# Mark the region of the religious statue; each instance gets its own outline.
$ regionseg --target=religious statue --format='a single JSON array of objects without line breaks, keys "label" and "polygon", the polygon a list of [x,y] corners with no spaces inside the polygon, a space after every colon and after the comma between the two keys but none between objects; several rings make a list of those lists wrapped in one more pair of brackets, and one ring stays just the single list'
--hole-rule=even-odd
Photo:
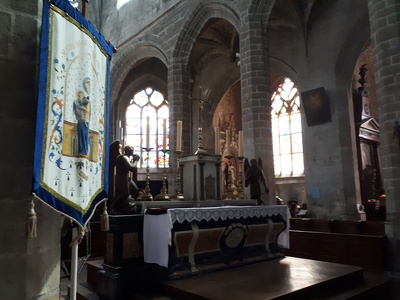
[{"label": "religious statue", "polygon": [[367,164],[362,173],[363,193],[364,191],[365,199],[366,201],[375,199],[376,175],[376,170],[371,164]]},{"label": "religious statue", "polygon": [[87,95],[80,89],[77,93],[77,98],[73,104],[73,111],[77,120],[78,142],[78,157],[88,157],[89,141],[89,131],[90,109],[90,103],[89,99],[90,87],[90,80],[87,76],[83,81],[83,88]]},{"label": "religious statue", "polygon": [[245,187],[250,186],[250,198],[257,200],[258,205],[264,204],[261,198],[261,184],[263,184],[266,193],[268,194],[269,190],[267,186],[264,174],[262,170],[262,162],[260,157],[259,162],[255,159],[251,159],[249,164],[246,157],[245,164]]},{"label": "religious statue", "polygon": [[119,154],[116,158],[115,164],[116,168],[115,177],[115,197],[112,203],[112,209],[113,213],[120,213],[129,214],[136,212],[134,200],[138,197],[139,191],[135,181],[137,181],[137,163],[140,157],[136,154],[134,154],[134,149],[130,146],[124,146],[124,154]]}]

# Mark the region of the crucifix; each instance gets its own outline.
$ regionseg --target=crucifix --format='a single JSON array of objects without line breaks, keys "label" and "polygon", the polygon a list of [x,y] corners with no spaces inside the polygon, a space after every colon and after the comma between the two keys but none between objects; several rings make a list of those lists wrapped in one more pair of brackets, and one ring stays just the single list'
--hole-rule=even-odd
[{"label": "crucifix", "polygon": [[[203,87],[199,86],[200,91],[200,95],[199,99],[191,99],[199,102],[199,117],[198,136],[198,147],[196,153],[195,151],[196,156],[198,154],[207,154],[207,152],[204,148],[202,142],[202,129],[203,117],[203,113],[204,107],[207,102],[206,100],[201,99],[202,92],[201,94],[202,88]],[[190,95],[189,98],[191,98]]]}]

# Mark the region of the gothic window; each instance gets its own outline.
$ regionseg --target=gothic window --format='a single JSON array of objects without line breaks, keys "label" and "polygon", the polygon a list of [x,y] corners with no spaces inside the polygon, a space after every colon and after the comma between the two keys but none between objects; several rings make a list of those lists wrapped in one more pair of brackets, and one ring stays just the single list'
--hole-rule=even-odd
[{"label": "gothic window", "polygon": [[[169,107],[167,101],[161,93],[148,86],[147,88],[135,94],[126,111],[125,144],[134,147],[134,152],[141,157],[138,167],[147,167],[147,165],[151,168],[163,168],[169,165],[169,156],[167,152],[164,158],[163,148],[169,149]],[[151,148],[148,154],[144,148]]]},{"label": "gothic window", "polygon": [[273,143],[274,163],[275,175],[284,177],[293,176],[299,176],[304,174],[302,134],[299,93],[297,88],[289,78],[284,78],[272,96],[272,109],[271,113],[272,129]]}]

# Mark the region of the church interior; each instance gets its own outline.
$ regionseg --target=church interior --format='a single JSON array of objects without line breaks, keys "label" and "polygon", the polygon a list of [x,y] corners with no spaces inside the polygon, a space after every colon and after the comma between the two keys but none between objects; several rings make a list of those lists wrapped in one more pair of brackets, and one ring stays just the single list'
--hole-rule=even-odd
[{"label": "church interior", "polygon": [[[0,5],[0,82],[2,99],[0,103],[1,145],[0,154],[0,300],[99,299],[399,299],[400,259],[400,52],[400,2],[396,0],[145,0],[89,0],[69,1],[115,48],[110,64],[108,145],[118,141],[120,147],[131,146],[138,159],[134,179],[138,189],[127,207],[116,206],[117,184],[110,184],[108,197],[109,231],[102,231],[100,223],[103,205],[98,206],[79,246],[80,280],[78,298],[70,294],[71,230],[68,219],[41,201],[31,201],[37,115],[43,3],[50,0],[1,0]],[[253,159],[266,182],[257,196],[246,178]],[[37,218],[37,237],[27,237],[27,218],[33,202]],[[149,249],[155,249],[165,258],[145,263]],[[115,182],[114,166],[110,163],[109,182]],[[71,138],[71,156],[75,155],[74,142]],[[186,221],[181,221],[179,212],[185,213]],[[169,244],[161,243],[169,236]]]}]

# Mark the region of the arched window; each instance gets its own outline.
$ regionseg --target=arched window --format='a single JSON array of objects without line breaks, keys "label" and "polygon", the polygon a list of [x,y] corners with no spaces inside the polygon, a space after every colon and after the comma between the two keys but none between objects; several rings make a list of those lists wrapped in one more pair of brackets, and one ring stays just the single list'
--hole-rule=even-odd
[{"label": "arched window", "polygon": [[271,113],[272,129],[273,143],[274,163],[275,175],[284,177],[291,176],[300,176],[304,174],[303,148],[299,93],[297,88],[289,78],[284,78],[282,82],[272,96],[272,109]]},{"label": "arched window", "polygon": [[[134,147],[134,152],[141,157],[138,167],[147,167],[147,163],[150,168],[163,168],[168,166],[169,162],[169,155],[167,152],[164,159],[164,153],[160,150],[169,149],[169,109],[167,101],[161,93],[148,86],[147,88],[135,94],[126,111],[125,144]],[[151,148],[148,154],[144,148]]]}]

